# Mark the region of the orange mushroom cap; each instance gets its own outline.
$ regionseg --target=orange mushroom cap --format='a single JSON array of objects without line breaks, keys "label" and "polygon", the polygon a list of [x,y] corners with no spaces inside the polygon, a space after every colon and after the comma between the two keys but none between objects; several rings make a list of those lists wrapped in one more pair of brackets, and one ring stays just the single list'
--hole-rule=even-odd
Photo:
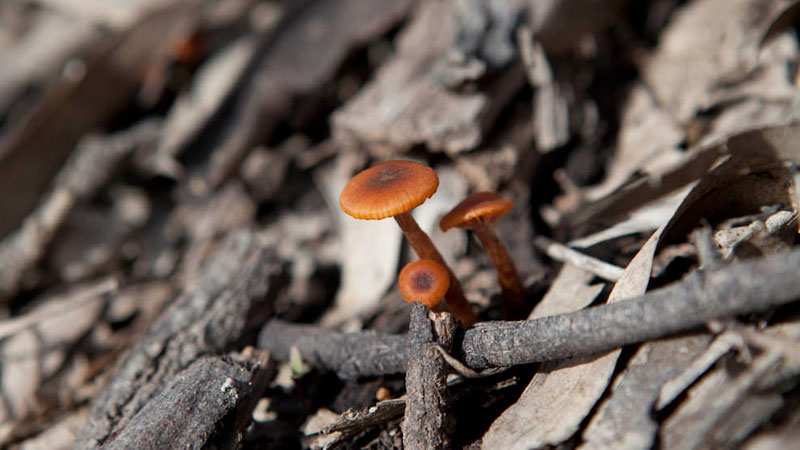
[{"label": "orange mushroom cap", "polygon": [[458,204],[446,215],[439,222],[440,230],[445,231],[454,227],[466,229],[473,229],[481,225],[495,222],[504,216],[514,208],[513,202],[496,194],[489,192],[479,192],[469,196]]},{"label": "orange mushroom cap", "polygon": [[435,171],[428,166],[410,161],[395,160],[381,163],[365,170],[353,177],[343,190],[340,196],[340,205],[343,211],[354,218],[361,219],[376,220],[394,216],[412,210],[434,194],[438,188],[439,181]]},{"label": "orange mushroom cap", "polygon": [[401,271],[398,278],[398,286],[402,296],[408,303],[419,302],[424,304],[431,308],[435,308],[441,301],[448,289],[450,284],[450,276],[446,268],[434,261],[430,260],[417,260],[406,265]]}]

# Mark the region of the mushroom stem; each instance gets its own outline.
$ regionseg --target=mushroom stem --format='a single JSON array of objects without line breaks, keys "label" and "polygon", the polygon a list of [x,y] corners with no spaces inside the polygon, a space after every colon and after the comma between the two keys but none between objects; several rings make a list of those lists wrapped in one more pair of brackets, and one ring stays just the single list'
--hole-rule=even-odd
[{"label": "mushroom stem", "polygon": [[525,307],[524,290],[514,263],[507,251],[505,246],[492,226],[488,224],[484,224],[476,227],[474,230],[475,235],[479,240],[495,265],[498,275],[498,281],[501,287],[502,294],[507,301],[504,305],[511,314],[510,317],[516,317],[524,311]]},{"label": "mushroom stem", "polygon": [[475,322],[476,318],[469,303],[466,300],[462,286],[460,282],[455,276],[430,238],[419,226],[413,217],[410,212],[404,212],[393,216],[400,227],[409,243],[420,259],[427,259],[432,260],[440,264],[446,268],[450,276],[450,286],[445,295],[448,310],[454,315],[466,326]]}]

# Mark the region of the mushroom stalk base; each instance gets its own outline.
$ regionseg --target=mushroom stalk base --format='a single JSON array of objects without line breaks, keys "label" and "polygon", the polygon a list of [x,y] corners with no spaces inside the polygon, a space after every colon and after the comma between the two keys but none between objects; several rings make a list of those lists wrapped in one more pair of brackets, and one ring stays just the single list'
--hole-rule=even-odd
[{"label": "mushroom stalk base", "polygon": [[474,323],[476,319],[471,306],[466,300],[461,283],[455,276],[427,234],[420,228],[410,212],[406,212],[393,216],[400,227],[409,243],[420,258],[432,260],[440,264],[446,268],[450,276],[450,286],[445,296],[445,298],[448,310],[458,318],[465,326]]},{"label": "mushroom stalk base", "polygon": [[495,265],[498,275],[498,281],[501,287],[503,297],[507,300],[508,304],[503,308],[511,318],[523,318],[518,316],[525,312],[525,307],[524,290],[514,263],[496,232],[491,225],[483,225],[474,229],[474,233],[481,243]]}]

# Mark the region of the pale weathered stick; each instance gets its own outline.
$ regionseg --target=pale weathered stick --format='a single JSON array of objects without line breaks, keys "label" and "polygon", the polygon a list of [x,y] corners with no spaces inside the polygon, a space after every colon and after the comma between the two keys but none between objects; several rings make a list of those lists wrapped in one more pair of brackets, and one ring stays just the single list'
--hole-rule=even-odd
[{"label": "pale weathered stick", "polygon": [[573,265],[596,275],[606,280],[613,281],[619,280],[624,272],[623,268],[606,262],[579,252],[559,243],[550,240],[542,236],[538,236],[532,241],[535,247],[555,260]]}]

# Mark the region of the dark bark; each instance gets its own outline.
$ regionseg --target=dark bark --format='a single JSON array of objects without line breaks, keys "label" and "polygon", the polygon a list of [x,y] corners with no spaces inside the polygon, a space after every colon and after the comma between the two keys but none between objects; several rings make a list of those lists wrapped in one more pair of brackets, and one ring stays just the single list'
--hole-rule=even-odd
[{"label": "dark bark", "polygon": [[105,390],[94,402],[88,424],[73,447],[77,449],[98,448],[114,433],[126,427],[134,416],[177,374],[199,358],[224,351],[236,345],[255,323],[266,317],[267,307],[281,287],[278,277],[282,273],[276,257],[253,233],[240,232],[229,236],[208,263],[197,281],[175,300],[173,305],[132,350]]},{"label": "dark bark", "polygon": [[101,448],[107,450],[139,448],[154,449],[200,449],[204,448],[235,449],[251,419],[252,409],[269,382],[272,373],[267,352],[249,356],[246,349],[245,354],[219,357],[205,357],[196,361],[176,376],[158,395],[153,398],[131,419],[129,424],[113,435]]},{"label": "dark bark", "polygon": [[[481,2],[445,1],[421,2],[396,40],[396,50],[369,83],[331,116],[334,137],[339,141],[357,143],[383,159],[422,144],[431,150],[455,154],[477,147],[486,131],[524,85],[524,75],[520,66],[513,63],[513,25],[524,12],[523,2],[497,2],[493,8],[484,8]],[[481,82],[481,90],[460,92],[458,88]],[[482,24],[474,27],[475,19]]]},{"label": "dark bark", "polygon": [[[469,367],[476,370],[598,354],[621,346],[660,338],[699,327],[711,320],[767,310],[800,299],[800,280],[795,273],[800,261],[800,249],[789,252],[727,266],[704,274],[694,273],[669,286],[626,301],[594,307],[572,313],[556,315],[533,320],[510,322],[496,321],[479,323],[465,330],[460,346],[455,352]],[[403,372],[404,368],[404,336],[390,336],[373,333],[344,334],[318,330],[312,334],[313,327],[299,326],[273,321],[262,330],[258,345],[270,349],[278,360],[287,359],[289,346],[296,345],[307,362],[335,371],[346,378]],[[330,342],[348,342],[345,348]],[[364,374],[357,371],[360,367],[369,368]],[[338,364],[346,360],[346,370]],[[305,355],[314,355],[312,360]]]},{"label": "dark bark", "polygon": [[425,449],[438,450],[449,448],[446,410],[448,406],[447,385],[446,380],[447,366],[436,348],[437,344],[449,351],[453,343],[454,333],[457,328],[456,318],[447,313],[438,314],[430,313],[427,307],[419,303],[413,303],[411,310],[411,316],[406,353],[408,363],[406,375],[406,406],[403,427],[403,438],[404,448],[411,450]]},{"label": "dark bark", "polygon": [[348,334],[331,331],[311,325],[297,325],[273,319],[261,331],[258,341],[259,347],[269,349],[275,360],[288,361],[291,347],[296,347],[300,350],[304,363],[336,372],[341,379],[349,379],[403,372],[405,368],[406,335],[388,335],[369,331]]}]

